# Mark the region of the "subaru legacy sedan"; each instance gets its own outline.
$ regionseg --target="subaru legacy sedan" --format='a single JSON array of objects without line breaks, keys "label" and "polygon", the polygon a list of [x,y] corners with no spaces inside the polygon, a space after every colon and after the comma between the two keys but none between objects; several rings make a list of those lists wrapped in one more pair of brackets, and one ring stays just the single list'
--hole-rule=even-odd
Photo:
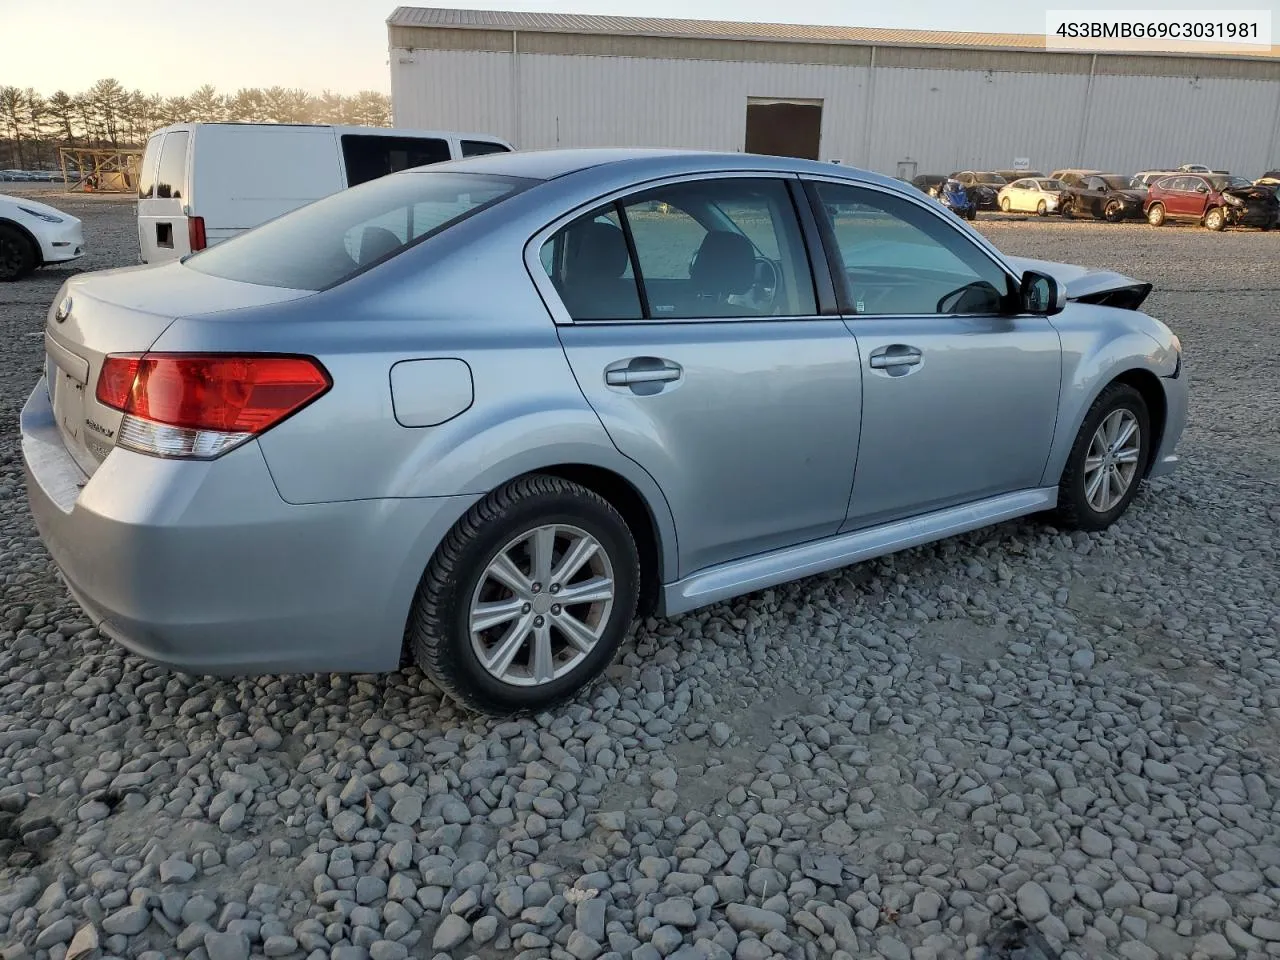
[{"label": "subaru legacy sedan", "polygon": [[672,616],[738,595],[1024,515],[1047,512],[1058,526],[1100,531],[1125,513],[1143,480],[1173,470],[1188,397],[1179,341],[1164,324],[1138,311],[1151,285],[1111,273],[1005,257],[974,230],[904,183],[846,167],[765,156],[626,150],[497,154],[401,172],[331,196],[179,262],[84,274],[66,282],[47,316],[45,370],[20,415],[29,500],[42,537],[73,595],[102,630],[129,650],[187,672],[218,674],[396,670],[409,657],[460,703],[494,713],[539,709],[570,696],[609,664],[638,612]]}]

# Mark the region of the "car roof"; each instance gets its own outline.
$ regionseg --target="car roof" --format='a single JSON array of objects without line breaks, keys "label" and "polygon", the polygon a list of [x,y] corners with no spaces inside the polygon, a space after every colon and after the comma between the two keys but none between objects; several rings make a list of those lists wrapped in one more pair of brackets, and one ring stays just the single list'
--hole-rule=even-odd
[{"label": "car roof", "polygon": [[711,171],[774,172],[831,176],[880,184],[899,184],[895,178],[849,166],[810,160],[757,154],[652,148],[579,148],[490,154],[419,167],[404,173],[443,171],[479,173],[539,180],[551,180],[588,170],[610,167],[619,173],[625,170],[637,178],[645,176],[658,177]]}]

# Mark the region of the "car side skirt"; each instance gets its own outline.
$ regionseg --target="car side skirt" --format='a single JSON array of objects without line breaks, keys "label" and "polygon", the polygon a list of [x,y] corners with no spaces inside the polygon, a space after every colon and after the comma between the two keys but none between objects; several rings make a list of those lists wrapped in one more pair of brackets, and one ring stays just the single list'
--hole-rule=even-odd
[{"label": "car side skirt", "polygon": [[786,548],[708,568],[663,587],[663,614],[672,616],[730,598],[935,541],[1055,507],[1059,498],[1057,486],[1020,490],[892,522]]}]

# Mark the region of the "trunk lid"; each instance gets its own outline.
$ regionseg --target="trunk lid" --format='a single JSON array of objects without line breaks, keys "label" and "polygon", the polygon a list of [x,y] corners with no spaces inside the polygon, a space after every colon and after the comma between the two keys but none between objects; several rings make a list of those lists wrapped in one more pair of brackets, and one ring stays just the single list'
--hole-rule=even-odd
[{"label": "trunk lid", "polygon": [[66,282],[48,312],[45,331],[45,370],[51,406],[66,449],[87,477],[92,475],[113,447],[123,414],[96,401],[96,385],[105,357],[112,353],[144,353],[178,317],[264,305],[307,296],[311,292],[261,286],[217,278],[193,271],[176,262],[159,267],[141,266],[84,274]]}]

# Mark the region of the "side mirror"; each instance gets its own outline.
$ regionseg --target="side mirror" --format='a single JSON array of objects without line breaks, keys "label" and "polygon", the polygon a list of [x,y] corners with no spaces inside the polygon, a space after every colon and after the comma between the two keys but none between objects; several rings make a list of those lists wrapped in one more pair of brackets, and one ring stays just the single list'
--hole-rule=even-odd
[{"label": "side mirror", "polygon": [[1020,305],[1022,312],[1047,316],[1059,313],[1066,307],[1066,290],[1050,275],[1028,270],[1023,276],[1020,287]]},{"label": "side mirror", "polygon": [[1209,192],[1207,187],[1201,185],[1196,187],[1196,192],[1201,194],[1205,194]]}]

